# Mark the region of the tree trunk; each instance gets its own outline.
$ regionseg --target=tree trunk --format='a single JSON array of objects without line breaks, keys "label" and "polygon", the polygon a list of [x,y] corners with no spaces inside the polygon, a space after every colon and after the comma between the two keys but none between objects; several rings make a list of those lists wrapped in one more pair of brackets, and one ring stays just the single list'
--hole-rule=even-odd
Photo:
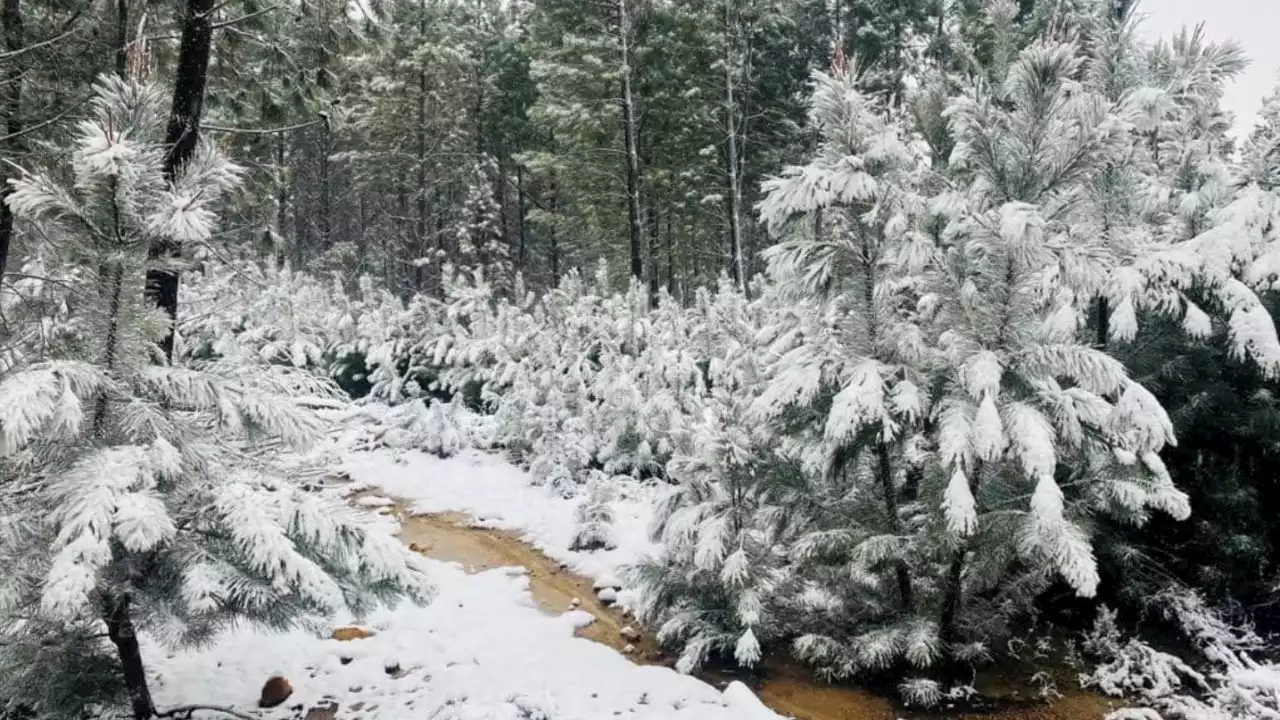
[{"label": "tree trunk", "polygon": [[[188,0],[183,26],[172,105],[165,141],[169,148],[164,163],[164,172],[167,180],[172,183],[178,175],[181,168],[193,154],[197,144],[212,41],[211,11],[215,0]],[[155,267],[147,271],[146,294],[169,316],[170,327],[160,346],[167,360],[172,360],[176,326],[179,274],[175,268]],[[150,261],[171,261],[179,255],[181,248],[166,239],[151,242],[148,253]]]},{"label": "tree trunk", "polygon": [[332,192],[331,185],[330,159],[332,152],[332,143],[331,130],[327,117],[322,125],[321,134],[319,161],[320,177],[320,210],[319,215],[321,252],[329,251],[333,246]]},{"label": "tree trunk", "polygon": [[[16,57],[7,62],[7,70],[3,75],[3,100],[5,116],[5,135],[14,136],[22,131],[21,106],[22,77],[24,72],[22,58]],[[14,229],[14,217],[6,201],[11,189],[7,181],[8,171],[0,168],[0,279],[5,271]],[[3,0],[0,10],[0,24],[3,24],[5,49],[10,52],[20,50],[24,41],[20,0]],[[12,158],[18,153],[22,145],[21,137],[13,137],[0,145],[0,156]]]},{"label": "tree trunk", "polygon": [[[959,547],[954,554],[946,575],[945,593],[939,624],[941,640],[946,644],[957,641],[958,628],[957,624],[963,604],[963,573],[968,552],[968,542],[962,539]],[[976,500],[979,493],[984,470],[983,463],[978,461],[972,471],[973,494]]]},{"label": "tree trunk", "polygon": [[[891,460],[888,445],[881,441],[877,447],[878,473],[890,530],[895,536],[900,536],[902,532],[901,522],[898,513],[896,490],[893,485]],[[900,559],[895,562],[895,575],[899,590],[901,606],[904,613],[911,613],[914,607],[913,587],[909,568],[904,560]]]},{"label": "tree trunk", "polygon": [[630,274],[634,280],[643,282],[643,260],[642,256],[643,224],[640,194],[641,174],[638,151],[637,132],[632,85],[631,20],[626,0],[619,0],[619,19],[622,60],[622,70],[621,74],[622,92],[621,104],[624,142],[626,157],[626,178],[628,206],[630,263]]},{"label": "tree trunk", "polygon": [[129,40],[128,39],[128,0],[117,0],[116,25],[116,40],[115,73],[121,77],[126,76]]},{"label": "tree trunk", "polygon": [[278,268],[283,267],[285,262],[287,247],[284,234],[287,215],[288,191],[285,181],[285,139],[282,134],[274,138],[276,167],[275,171],[276,191],[274,214],[274,230],[276,237],[272,239],[276,243],[275,254],[275,261]]},{"label": "tree trunk", "polygon": [[733,14],[733,0],[725,0],[724,11],[724,57],[726,98],[725,111],[725,128],[727,137],[726,160],[729,195],[727,202],[731,263],[731,272],[740,288],[745,294],[747,281],[742,248],[740,167],[736,105],[734,89],[737,80],[733,55],[735,18]]},{"label": "tree trunk", "polygon": [[661,283],[660,269],[658,263],[659,249],[661,242],[659,216],[651,193],[650,205],[648,216],[649,241],[648,254],[649,262],[648,287],[649,303],[651,307],[657,307]]},{"label": "tree trunk", "polygon": [[[417,187],[416,202],[415,246],[414,251],[419,258],[429,257],[431,253],[428,243],[428,208],[427,195],[428,191],[427,152],[427,94],[428,80],[425,66],[419,69],[418,84],[418,99],[416,133]],[[422,291],[426,285],[426,277],[428,270],[420,264],[416,276],[417,290]],[[425,9],[422,9],[420,19],[420,32],[425,33]]]},{"label": "tree trunk", "polygon": [[156,709],[150,693],[135,629],[131,617],[129,596],[119,597],[108,597],[104,600],[105,610],[103,618],[107,626],[108,636],[117,649],[117,654],[121,663],[126,687],[135,720],[147,720],[155,716]]},{"label": "tree trunk", "polygon": [[1100,297],[1097,302],[1096,315],[1097,324],[1096,347],[1105,350],[1107,346],[1109,336],[1110,316],[1110,309],[1108,300],[1104,297]]},{"label": "tree trunk", "polygon": [[[549,230],[550,248],[551,276],[550,287],[554,288],[558,285],[560,277],[560,268],[561,260],[560,256],[556,229],[553,224]],[[550,203],[551,205],[551,215],[553,218],[557,217],[558,203],[557,192],[553,178]]]},{"label": "tree trunk", "polygon": [[667,280],[668,292],[672,298],[676,298],[676,281],[675,266],[676,262],[674,249],[675,243],[675,225],[672,217],[669,213],[666,220],[667,230],[667,239],[666,243],[667,259]]},{"label": "tree trunk", "polygon": [[518,240],[517,271],[523,274],[526,270],[527,239],[526,228],[526,210],[522,166],[517,163],[516,168],[517,190],[517,222]]}]

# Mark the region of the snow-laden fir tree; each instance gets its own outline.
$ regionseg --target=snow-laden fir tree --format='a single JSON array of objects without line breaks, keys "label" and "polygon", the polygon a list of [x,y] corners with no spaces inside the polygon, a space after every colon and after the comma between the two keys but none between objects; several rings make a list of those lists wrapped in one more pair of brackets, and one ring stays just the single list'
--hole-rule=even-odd
[{"label": "snow-laden fir tree", "polygon": [[203,143],[171,184],[163,173],[165,104],[155,86],[114,76],[101,79],[71,154],[73,185],[60,185],[55,173],[31,172],[12,182],[9,205],[57,249],[84,332],[38,360],[0,374],[0,555],[8,571],[0,582],[0,700],[43,717],[83,717],[93,706],[126,700],[138,720],[156,715],[138,639],[143,632],[171,642],[204,642],[228,623],[246,620],[281,629],[349,607],[358,612],[404,595],[424,601],[430,593],[422,561],[389,536],[369,531],[351,511],[302,492],[268,460],[288,447],[306,447],[323,427],[292,398],[330,395],[331,385],[286,367],[166,366],[155,342],[165,332],[165,320],[143,296],[148,244],[160,237],[188,245],[206,242],[213,228],[215,203],[236,181],[236,170],[211,144]]},{"label": "snow-laden fir tree", "polygon": [[590,476],[585,497],[581,500],[575,514],[576,530],[568,549],[578,551],[611,550],[617,548],[617,538],[613,527],[614,515],[611,505],[617,495],[617,483],[627,478],[614,478],[601,471],[593,471]]},{"label": "snow-laden fir tree", "polygon": [[1170,421],[1152,394],[1128,377],[1122,364],[1080,337],[1081,310],[1065,277],[1080,226],[1090,226],[1085,191],[1100,166],[1128,148],[1128,129],[1103,97],[1078,83],[1084,59],[1073,44],[1044,40],[1021,52],[1000,84],[978,85],[954,102],[948,112],[957,144],[950,160],[958,190],[943,198],[950,221],[925,274],[931,290],[920,299],[937,333],[932,463],[922,486],[922,500],[939,509],[936,525],[930,529],[943,570],[937,616],[943,639],[951,643],[990,641],[1008,635],[1010,624],[1031,612],[1031,601],[1059,579],[1079,596],[1093,597],[1101,582],[1090,536],[1091,516],[1102,512],[1141,525],[1154,510],[1184,519],[1190,511],[1185,496],[1173,486],[1158,451],[1174,440]]},{"label": "snow-laden fir tree", "polygon": [[879,101],[861,91],[861,79],[837,57],[832,75],[816,73],[809,117],[822,138],[813,160],[766,183],[760,215],[781,241],[766,252],[779,300],[790,309],[759,338],[768,342],[769,382],[752,409],[757,416],[773,423],[784,437],[784,451],[799,460],[809,481],[803,492],[790,495],[795,515],[805,518],[789,554],[805,573],[806,593],[793,601],[808,617],[794,648],[799,656],[833,677],[883,669],[902,661],[925,667],[937,659],[936,628],[918,620],[913,560],[920,555],[913,535],[920,513],[913,503],[913,476],[919,472],[921,423],[929,408],[929,387],[919,368],[928,351],[914,317],[912,280],[933,241],[921,228],[925,207],[918,191],[925,159],[908,144],[903,128]]},{"label": "snow-laden fir tree", "polygon": [[698,291],[697,310],[702,319],[697,340],[710,348],[705,373],[708,394],[689,434],[676,439],[676,450],[666,469],[667,478],[676,484],[656,506],[649,533],[661,544],[662,552],[633,568],[632,575],[640,590],[639,619],[658,627],[658,640],[680,652],[677,670],[692,672],[712,658],[730,658],[747,668],[759,662],[766,644],[788,634],[788,625],[774,613],[776,599],[786,596],[785,548],[789,526],[781,503],[790,479],[797,477],[795,464],[777,457],[773,435],[749,413],[762,376],[752,345],[760,324],[759,305],[750,302],[724,277],[716,294]]}]

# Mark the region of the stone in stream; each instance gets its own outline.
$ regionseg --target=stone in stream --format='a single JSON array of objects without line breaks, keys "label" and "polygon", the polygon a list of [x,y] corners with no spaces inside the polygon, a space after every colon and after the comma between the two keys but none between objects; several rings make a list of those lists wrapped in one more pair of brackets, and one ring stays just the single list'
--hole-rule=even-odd
[{"label": "stone in stream", "polygon": [[580,598],[574,597],[570,603],[570,609],[577,609],[581,604]]},{"label": "stone in stream", "polygon": [[635,646],[632,644],[628,644],[624,646],[623,651],[626,654],[634,654],[636,650]]},{"label": "stone in stream", "polygon": [[599,600],[606,605],[611,605],[617,601],[617,592],[612,588],[604,588],[599,591],[597,595]]},{"label": "stone in stream", "polygon": [[630,626],[624,626],[620,631],[621,637],[630,642],[636,642],[640,640],[641,634],[636,630]]}]

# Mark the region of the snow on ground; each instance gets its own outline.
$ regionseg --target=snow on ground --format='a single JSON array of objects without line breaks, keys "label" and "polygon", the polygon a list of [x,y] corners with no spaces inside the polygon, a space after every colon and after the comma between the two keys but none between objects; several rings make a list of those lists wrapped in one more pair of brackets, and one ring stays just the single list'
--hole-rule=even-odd
[{"label": "snow on ground", "polygon": [[[456,565],[432,561],[438,596],[425,608],[404,605],[375,613],[361,624],[376,632],[371,638],[342,642],[302,630],[272,635],[246,626],[222,636],[212,647],[168,653],[153,641],[147,644],[157,702],[162,707],[191,703],[227,705],[273,718],[300,717],[300,711],[334,701],[343,720],[509,720],[599,720],[616,716],[656,720],[779,720],[738,682],[722,693],[704,682],[663,667],[636,665],[606,646],[574,636],[575,625],[591,619],[577,611],[558,616],[545,615],[534,606],[523,569],[506,568],[468,575]],[[381,449],[347,456],[343,466],[358,486],[375,487],[387,495],[412,500],[418,512],[469,512],[486,526],[520,532],[547,554],[592,577],[611,577],[621,564],[652,550],[644,531],[649,507],[643,491],[617,502],[619,550],[579,554],[566,549],[572,536],[575,502],[530,485],[524,473],[492,455],[470,452],[445,460],[414,452]],[[275,674],[289,678],[294,694],[279,708],[259,712],[255,707],[264,681]],[[378,516],[375,526],[394,533],[395,521]]]},{"label": "snow on ground", "polygon": [[[748,690],[738,687],[726,695],[699,681],[666,668],[635,665],[608,647],[572,635],[582,612],[552,617],[537,610],[529,600],[526,576],[506,568],[468,576],[459,568],[440,562],[435,575],[440,594],[422,609],[408,605],[374,614],[365,625],[377,633],[371,638],[345,642],[318,638],[304,631],[268,636],[247,628],[224,637],[212,649],[186,652],[157,662],[156,698],[161,707],[189,703],[224,704],[247,710],[255,707],[264,680],[279,673],[290,680],[295,692],[281,707],[264,712],[275,719],[298,715],[292,706],[314,707],[331,698],[339,704],[339,718],[496,720],[545,717],[549,720],[596,720],[622,714],[630,718],[686,720],[764,720],[778,717],[760,707]],[[400,666],[396,678],[386,672],[386,665]]]},{"label": "snow on ground", "polygon": [[[473,516],[478,526],[512,532],[550,557],[564,564],[576,573],[608,585],[620,585],[620,568],[660,549],[648,539],[647,530],[657,486],[621,486],[618,499],[611,504],[615,515],[614,528],[618,546],[615,550],[584,552],[568,550],[577,527],[574,515],[580,499],[563,497],[546,486],[532,485],[528,474],[495,455],[469,450],[447,459],[411,451],[380,451],[347,455],[342,467],[358,486],[373,488],[388,495],[411,502],[414,513],[464,512]],[[628,607],[628,592],[619,594],[619,605]]]}]

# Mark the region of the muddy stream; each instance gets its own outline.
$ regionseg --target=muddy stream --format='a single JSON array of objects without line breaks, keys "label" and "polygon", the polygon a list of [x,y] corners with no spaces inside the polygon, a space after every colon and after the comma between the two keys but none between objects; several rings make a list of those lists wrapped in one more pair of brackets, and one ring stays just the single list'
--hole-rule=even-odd
[{"label": "muddy stream", "polygon": [[[674,658],[662,654],[649,633],[630,643],[620,633],[629,623],[619,612],[598,600],[591,580],[564,570],[560,564],[509,533],[472,526],[471,518],[464,514],[412,515],[404,502],[382,510],[394,514],[401,522],[400,538],[414,550],[434,559],[460,564],[469,574],[514,565],[528,570],[530,591],[538,608],[551,615],[566,612],[576,598],[581,608],[597,619],[576,632],[579,636],[611,647],[621,652],[629,643],[635,647],[626,656],[638,664],[674,665]],[[895,720],[899,718],[946,718],[950,720],[1098,720],[1115,707],[1114,701],[1075,689],[1070,677],[1059,678],[1057,685],[1064,696],[1049,704],[1029,700],[1030,686],[1000,688],[1009,683],[987,682],[980,689],[999,700],[1000,709],[981,713],[923,714],[904,710],[889,698],[863,689],[823,683],[802,668],[785,662],[766,660],[758,679],[743,678],[765,704],[781,714],[803,720]],[[732,676],[705,672],[699,676],[717,687],[723,687]]]}]

